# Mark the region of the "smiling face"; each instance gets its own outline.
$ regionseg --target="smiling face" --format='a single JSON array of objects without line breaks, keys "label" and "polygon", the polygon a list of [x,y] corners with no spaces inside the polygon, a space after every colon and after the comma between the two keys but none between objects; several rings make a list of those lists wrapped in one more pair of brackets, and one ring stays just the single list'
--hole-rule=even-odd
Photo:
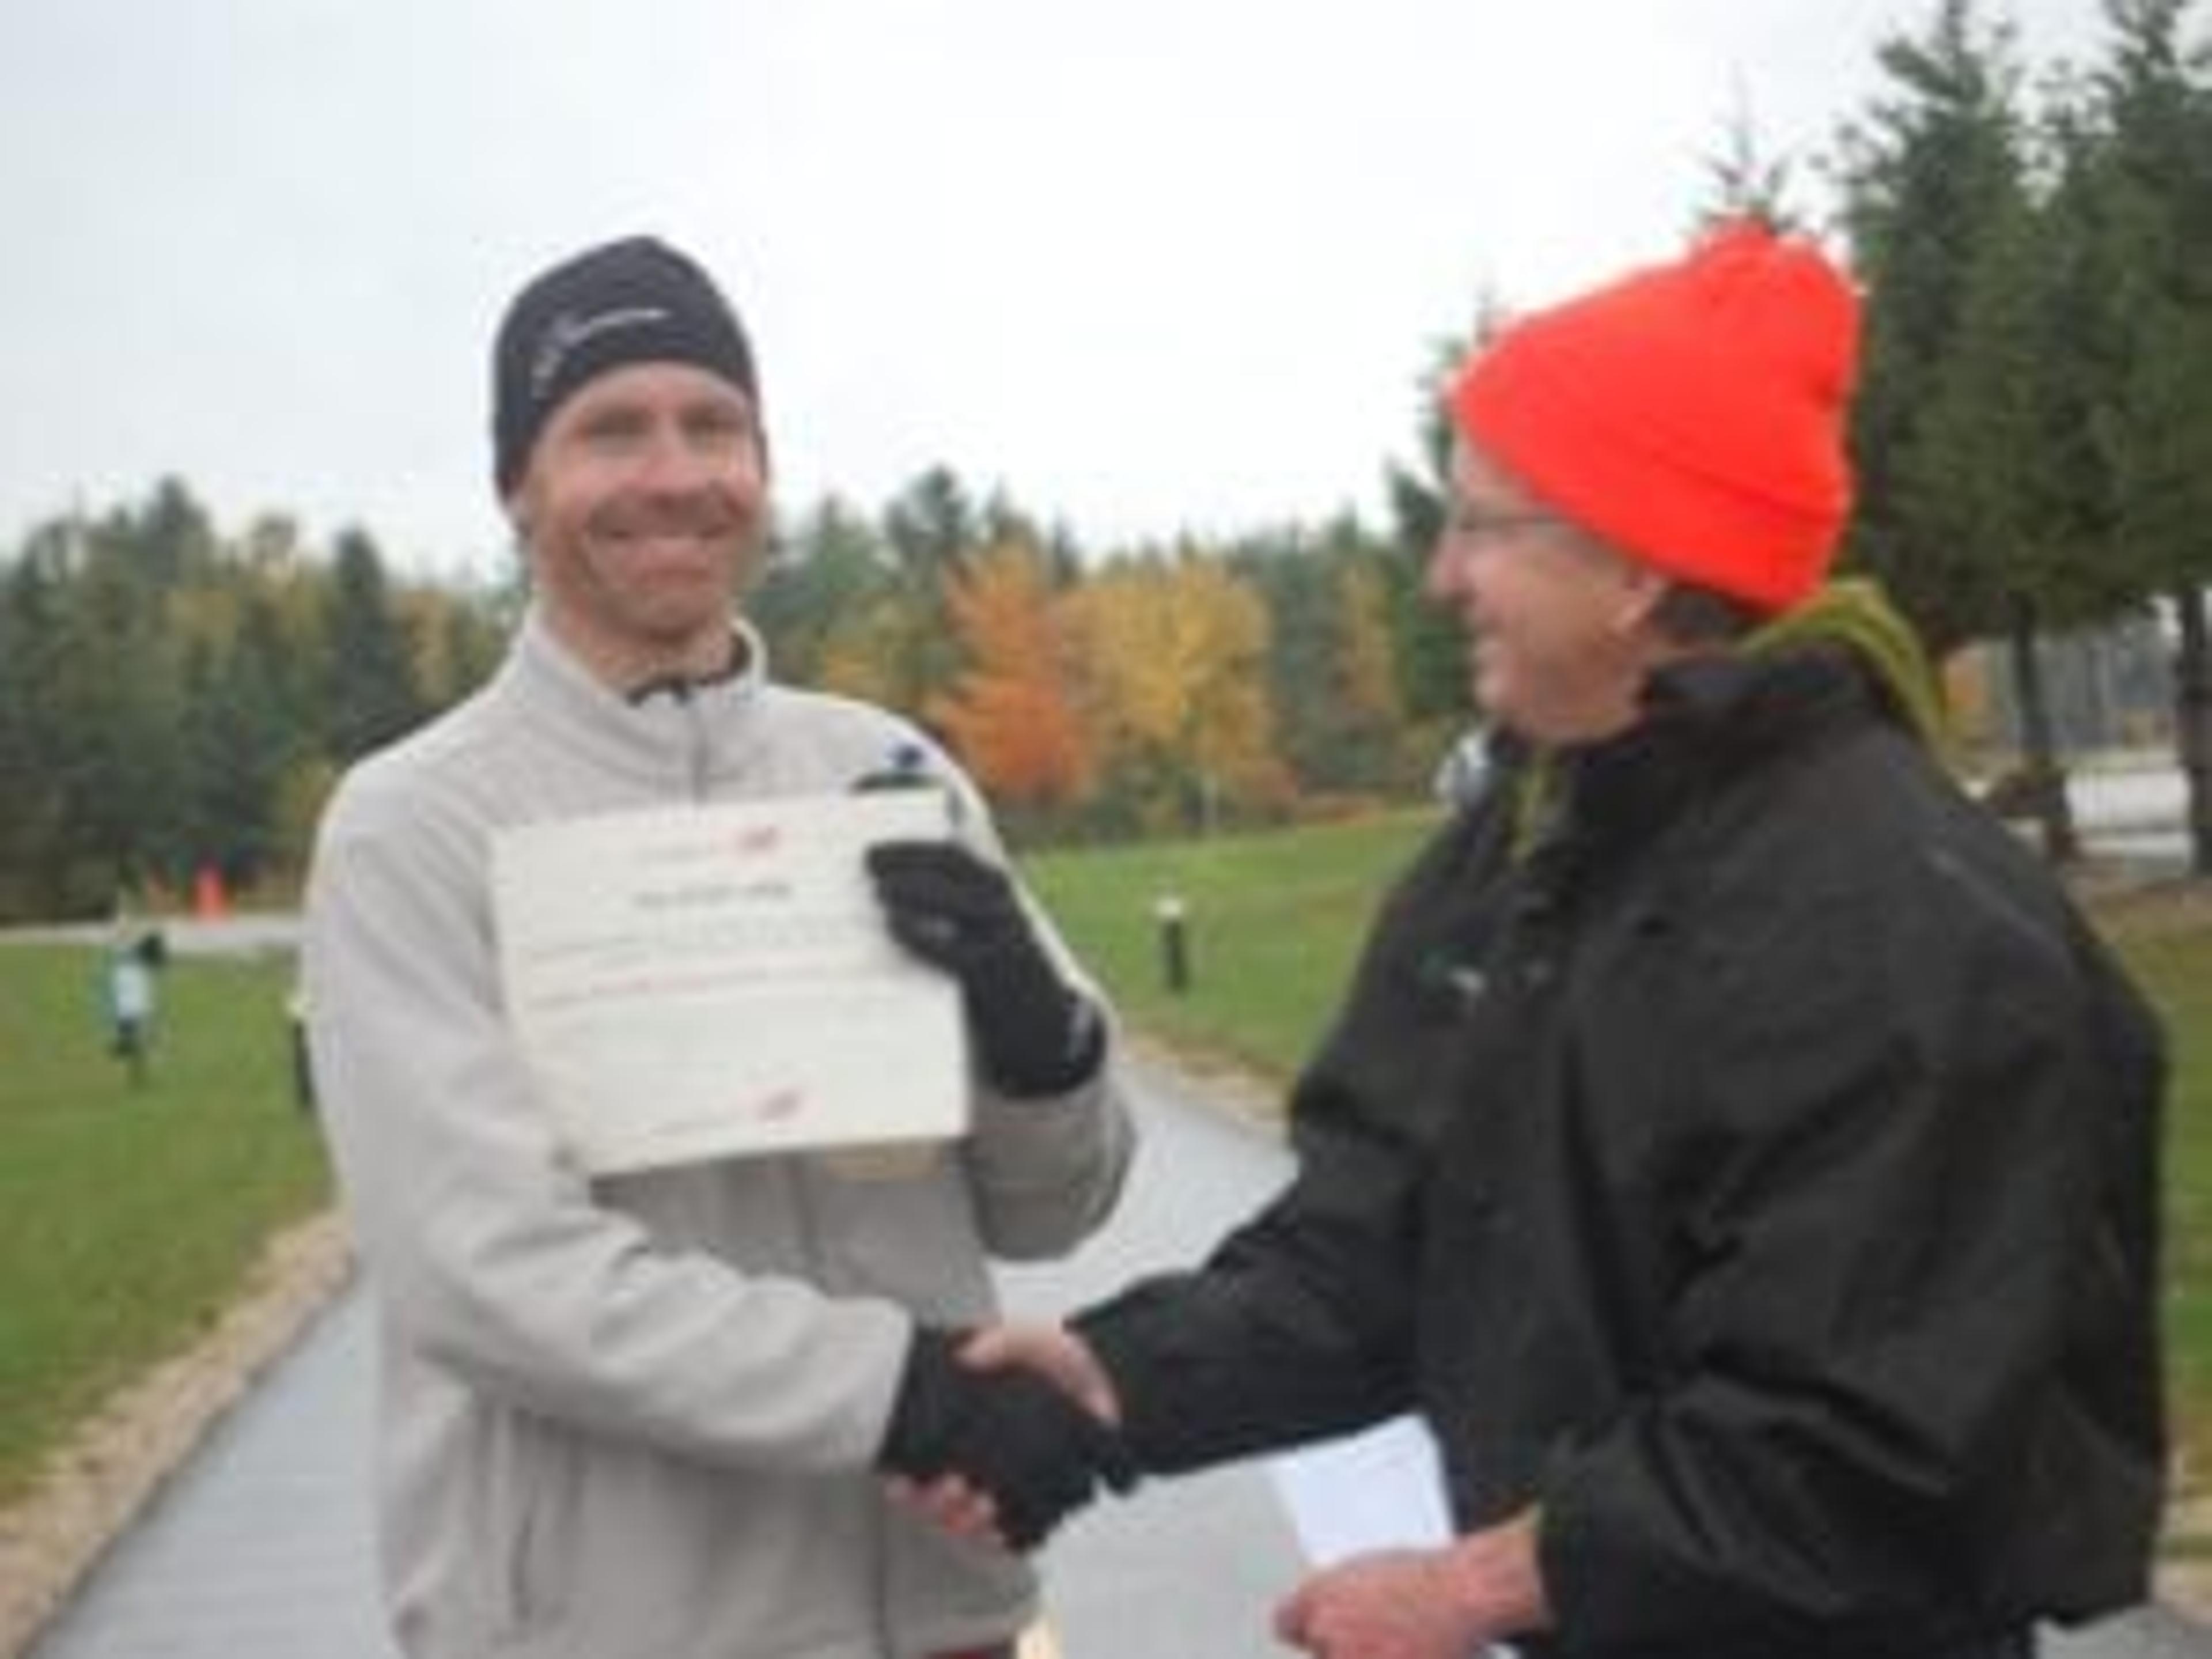
[{"label": "smiling face", "polygon": [[766,512],[765,468],[755,410],[744,393],[723,378],[685,363],[647,362],[610,371],[585,383],[551,414],[506,505],[527,548],[537,592],[550,627],[603,680],[619,688],[663,674],[711,674],[727,661],[734,599],[762,545]]},{"label": "smiling face", "polygon": [[1534,743],[1550,746],[1595,741],[1622,730],[1637,720],[1640,690],[1650,669],[1665,654],[1649,626],[1651,611],[1666,587],[1665,578],[1610,550],[1538,501],[1501,468],[1464,443],[1454,452],[1444,526],[1429,562],[1426,581],[1430,597],[1455,609],[1468,636],[1471,688],[1476,703],[1491,720]]}]

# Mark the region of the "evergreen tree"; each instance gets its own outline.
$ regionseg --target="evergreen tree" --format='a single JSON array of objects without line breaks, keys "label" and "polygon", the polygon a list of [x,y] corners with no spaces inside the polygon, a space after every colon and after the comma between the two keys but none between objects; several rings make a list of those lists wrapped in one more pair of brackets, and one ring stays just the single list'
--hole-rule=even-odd
[{"label": "evergreen tree", "polygon": [[1231,567],[1260,597],[1268,617],[1267,684],[1283,759],[1302,792],[1326,792],[1349,787],[1346,743],[1330,690],[1330,665],[1338,650],[1328,562],[1293,528],[1244,539],[1229,551]]},{"label": "evergreen tree", "polygon": [[182,874],[185,767],[179,735],[183,697],[178,641],[167,624],[166,557],[141,514],[118,509],[90,528],[71,526],[71,571],[61,613],[52,704],[62,735],[56,750],[67,832],[74,843],[70,900],[72,908]]},{"label": "evergreen tree", "polygon": [[1693,231],[1701,236],[1729,223],[1749,220],[1778,233],[1803,234],[1808,228],[1789,203],[1793,178],[1788,159],[1770,153],[1759,137],[1747,95],[1739,86],[1736,104],[1726,125],[1720,150],[1706,158],[1706,169],[1712,195],[1695,210]]},{"label": "evergreen tree", "polygon": [[1858,266],[1869,285],[1863,365],[1851,432],[1860,490],[1849,552],[1880,576],[1940,656],[1974,637],[2000,634],[2008,641],[2025,738],[2024,775],[2051,857],[2066,860],[2079,853],[2035,647],[2042,631],[2113,611],[2133,591],[2094,533],[2094,506],[2065,459],[2074,443],[2067,421],[2073,368],[2053,341],[2068,299],[2052,218],[2022,112],[2022,72],[2008,24],[1981,25],[1970,0],[1942,0],[1924,36],[1885,40],[1877,55],[1894,88],[1867,127],[1846,134],[1846,217]]},{"label": "evergreen tree", "polygon": [[1930,412],[1944,406],[1977,266],[2025,189],[2017,109],[2019,72],[2008,28],[1980,27],[1972,0],[1941,0],[1925,37],[1887,39],[1876,53],[1893,90],[1843,137],[1844,213],[1855,266],[1869,289],[1859,387],[1853,405],[1851,439],[1859,490],[1849,552],[1880,576],[1939,655],[2005,624],[2000,572],[2010,548],[1957,535],[1954,514],[1929,520],[1938,494],[1925,486],[1942,477],[1962,434],[1929,429]]},{"label": "evergreen tree", "polygon": [[896,628],[890,642],[893,659],[887,665],[891,703],[904,709],[924,709],[951,686],[963,663],[949,611],[948,590],[981,543],[982,526],[967,491],[951,469],[939,465],[917,476],[885,509],[882,528],[897,578]]},{"label": "evergreen tree", "polygon": [[787,537],[781,537],[746,603],[747,613],[765,638],[778,676],[797,684],[820,685],[834,639],[890,590],[891,576],[886,549],[872,524],[834,494],[820,500]]},{"label": "evergreen tree", "polygon": [[241,620],[226,651],[196,643],[186,665],[183,738],[188,768],[186,848],[191,866],[214,868],[234,891],[267,874],[282,859],[281,808],[283,785],[305,736],[292,719],[285,697],[286,649],[276,610],[264,595],[247,590]]},{"label": "evergreen tree", "polygon": [[2146,569],[2169,597],[2180,630],[2176,693],[2180,758],[2189,781],[2192,863],[2198,873],[2212,872],[2212,639],[2201,590],[2212,574],[2212,86],[2204,48],[2192,55],[2182,34],[2190,0],[2107,0],[2114,47],[2098,79],[2100,149],[2091,191],[2105,299],[2100,332],[2111,352],[2111,377],[2096,428],[2110,482],[2113,535],[2130,566]]},{"label": "evergreen tree", "polygon": [[1393,462],[1386,471],[1386,491],[1394,527],[1395,557],[1384,568],[1385,600],[1398,670],[1400,701],[1407,719],[1419,732],[1436,733],[1438,753],[1449,743],[1446,732],[1471,718],[1464,639],[1456,618],[1426,597],[1427,565],[1443,528],[1454,428],[1443,400],[1470,349],[1491,338],[1505,319],[1502,308],[1489,295],[1480,302],[1475,326],[1468,337],[1440,339],[1432,343],[1429,364],[1416,383],[1416,462],[1411,468]]},{"label": "evergreen tree", "polygon": [[339,535],[323,620],[327,655],[325,744],[331,758],[342,765],[392,740],[415,725],[423,714],[409,640],[392,598],[381,556],[366,532],[350,528]]},{"label": "evergreen tree", "polygon": [[136,526],[140,566],[145,580],[164,592],[188,584],[204,584],[216,577],[219,556],[217,538],[209,515],[181,480],[167,477],[158,483]]},{"label": "evergreen tree", "polygon": [[1415,769],[1425,769],[1437,744],[1433,732],[1408,734],[1389,608],[1400,560],[1396,545],[1372,538],[1355,518],[1346,514],[1325,527],[1316,542],[1295,527],[1242,542],[1229,555],[1230,564],[1261,597],[1268,617],[1267,678],[1281,757],[1302,791],[1363,794],[1401,787],[1412,749]]},{"label": "evergreen tree", "polygon": [[[0,799],[8,804],[0,815],[0,917],[38,917],[71,914],[74,908],[66,819],[58,750],[69,739],[53,699],[60,682],[65,546],[62,529],[52,526],[33,536],[0,586]],[[96,901],[107,896],[97,890],[87,896]]]}]

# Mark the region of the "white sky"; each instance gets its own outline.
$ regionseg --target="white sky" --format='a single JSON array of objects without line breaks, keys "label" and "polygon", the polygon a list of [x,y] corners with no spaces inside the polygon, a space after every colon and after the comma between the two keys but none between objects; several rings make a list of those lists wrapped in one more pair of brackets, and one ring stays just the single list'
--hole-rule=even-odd
[{"label": "white sky", "polygon": [[[1820,150],[1880,87],[1873,46],[1887,31],[1923,32],[1937,0],[0,0],[0,547],[76,501],[100,510],[179,474],[229,530],[265,508],[293,511],[315,540],[359,522],[409,568],[495,568],[506,543],[488,481],[486,355],[505,300],[540,264],[611,234],[652,229],[695,252],[724,283],[755,337],[782,503],[795,509],[833,488],[870,511],[933,462],[1072,526],[1087,547],[1320,519],[1346,505],[1378,516],[1384,461],[1412,451],[1415,384],[1438,337],[1466,328],[1481,292],[1533,304],[1675,246],[1740,103],[1771,152]],[[2101,39],[2096,0],[2009,0],[2031,63],[2092,53]]]}]

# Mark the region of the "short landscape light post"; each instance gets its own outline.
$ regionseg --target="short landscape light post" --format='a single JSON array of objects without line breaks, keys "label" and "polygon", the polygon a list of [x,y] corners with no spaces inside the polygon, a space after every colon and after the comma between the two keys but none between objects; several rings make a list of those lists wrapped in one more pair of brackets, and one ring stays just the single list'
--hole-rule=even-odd
[{"label": "short landscape light post", "polygon": [[1164,894],[1156,899],[1153,908],[1158,931],[1163,972],[1166,988],[1179,996],[1188,990],[1190,979],[1190,961],[1184,901],[1176,894]]}]

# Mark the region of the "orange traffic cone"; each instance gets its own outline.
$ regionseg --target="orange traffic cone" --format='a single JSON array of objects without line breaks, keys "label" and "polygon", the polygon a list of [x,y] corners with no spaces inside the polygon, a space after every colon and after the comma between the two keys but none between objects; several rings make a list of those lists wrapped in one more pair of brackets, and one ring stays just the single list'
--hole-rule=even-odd
[{"label": "orange traffic cone", "polygon": [[194,891],[194,915],[200,920],[221,920],[228,915],[228,901],[221,873],[214,866],[203,866],[197,871]]}]

